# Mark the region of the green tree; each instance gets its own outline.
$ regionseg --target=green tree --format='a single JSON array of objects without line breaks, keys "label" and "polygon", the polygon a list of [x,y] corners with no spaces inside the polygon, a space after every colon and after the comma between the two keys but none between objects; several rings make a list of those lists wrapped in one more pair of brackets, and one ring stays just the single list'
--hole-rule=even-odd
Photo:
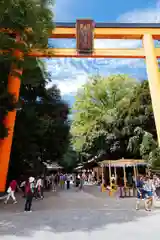
[{"label": "green tree", "polygon": [[[52,1],[30,0],[0,0],[0,28],[8,28],[19,34],[25,43],[16,43],[15,38],[15,34],[10,32],[8,33],[0,32],[0,49],[6,50],[13,49],[20,49],[25,53],[24,61],[17,60],[12,55],[12,51],[6,52],[6,54],[0,55],[0,69],[1,73],[0,94],[0,138],[6,137],[7,133],[4,124],[5,115],[11,110],[16,107],[18,107],[17,117],[11,154],[10,169],[10,175],[14,174],[18,176],[21,173],[25,172],[29,169],[37,169],[37,167],[41,165],[42,161],[62,161],[63,156],[68,146],[69,125],[67,120],[68,114],[68,107],[66,103],[62,101],[59,89],[55,86],[46,90],[46,83],[51,80],[46,72],[44,63],[32,57],[28,57],[27,54],[32,48],[45,48],[48,44],[48,39],[54,27],[52,11],[47,6],[52,3]],[[23,68],[23,73],[20,94],[20,98],[18,103],[14,102],[14,96],[10,96],[7,92],[7,82],[12,62]]]},{"label": "green tree", "polygon": [[155,149],[151,151],[149,155],[148,162],[151,167],[155,169],[159,169],[160,167],[160,148],[155,148]]},{"label": "green tree", "polygon": [[92,155],[97,154],[97,151],[105,149],[106,152],[116,158],[118,153],[119,154],[123,152],[125,143],[120,140],[125,137],[121,133],[122,126],[124,125],[123,120],[119,117],[119,113],[125,106],[128,107],[130,98],[137,84],[136,80],[131,78],[126,75],[114,75],[107,78],[98,77],[94,77],[77,93],[75,104],[73,108],[73,121],[71,129],[73,136],[73,142],[74,146],[77,151],[88,152]]},{"label": "green tree", "polygon": [[90,157],[97,155],[98,151],[105,150],[105,157],[111,159],[117,159],[122,157],[131,158],[141,158],[148,159],[150,152],[154,150],[157,146],[156,132],[148,82],[146,81],[139,82],[125,75],[114,75],[107,78],[93,78],[78,92],[73,110],[73,122],[72,126],[73,142],[75,149],[82,152],[85,156]]},{"label": "green tree", "polygon": [[149,156],[150,152],[151,152],[155,149],[157,148],[157,142],[153,139],[153,135],[151,133],[145,132],[144,131],[143,140],[142,138],[142,143],[140,145],[140,151],[142,158],[148,161],[149,160]]},{"label": "green tree", "polygon": [[128,149],[132,156],[142,157],[144,159],[148,160],[150,152],[157,147],[157,138],[155,125],[150,94],[149,88],[148,81],[144,81],[136,87],[134,91],[134,93],[130,100],[129,110],[125,109],[126,113],[125,112],[126,118],[126,124],[129,130],[132,126],[134,129],[133,136],[130,137],[128,145]]},{"label": "green tree", "polygon": [[152,134],[146,131],[145,131],[140,127],[136,127],[134,131],[134,135],[129,138],[127,149],[131,154],[132,157],[134,157],[136,156],[141,158],[147,161],[149,160],[149,156],[150,152],[156,148],[157,148],[157,143],[154,139]]},{"label": "green tree", "polygon": [[[46,4],[39,4],[43,1],[23,0],[0,0],[0,28],[13,30],[13,32],[0,32],[0,49],[5,50],[16,49],[20,49],[26,54],[32,48],[41,48],[46,47],[48,43],[48,39],[54,26],[53,21],[53,15],[52,11],[47,8],[47,0],[45,2]],[[11,68],[10,67],[13,62],[23,68],[24,70],[27,69],[31,71],[37,67],[37,60],[29,57],[25,56],[24,61],[18,60],[12,55],[12,51],[0,55],[0,66],[2,75],[1,78],[0,94],[1,98],[0,111],[0,137],[2,138],[7,135],[7,130],[4,125],[4,118],[8,111],[15,108],[14,97],[9,95],[6,90],[8,74],[9,74]],[[15,33],[18,33],[21,37],[25,44],[21,43],[17,43],[15,40]],[[32,84],[36,84],[33,80],[38,80],[32,76]]]},{"label": "green tree", "polygon": [[68,148],[69,140],[69,125],[67,120],[69,111],[68,106],[61,98],[59,91],[55,85],[51,88],[46,90],[44,82],[43,73],[40,78],[40,75],[38,71],[39,85],[33,86],[26,84],[22,84],[21,91],[20,99],[22,100],[21,105],[21,109],[18,111],[11,154],[10,169],[10,176],[18,176],[23,173],[29,170],[34,170],[39,171],[39,169],[44,161],[50,163],[56,161],[57,161],[61,164],[63,160],[63,156]]},{"label": "green tree", "polygon": [[69,145],[67,150],[64,156],[63,157],[62,165],[68,173],[69,172],[73,172],[74,169],[77,165],[79,163],[79,159],[78,154],[73,148],[71,142],[70,145]]}]

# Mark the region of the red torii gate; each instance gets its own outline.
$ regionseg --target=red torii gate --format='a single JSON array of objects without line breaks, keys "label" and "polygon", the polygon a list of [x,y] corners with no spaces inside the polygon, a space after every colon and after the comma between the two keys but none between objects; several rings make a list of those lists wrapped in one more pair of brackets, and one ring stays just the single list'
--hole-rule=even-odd
[{"label": "red torii gate", "polygon": [[[155,120],[159,145],[160,145],[160,77],[158,64],[157,60],[160,56],[160,48],[155,48],[153,40],[160,40],[160,24],[147,24],[103,23],[95,23],[91,20],[81,20],[77,20],[77,24],[73,23],[60,23],[56,24],[56,28],[52,31],[51,38],[62,38],[60,39],[69,38],[77,38],[77,49],[32,49],[27,55],[35,57],[57,57],[100,58],[141,58],[146,60],[147,71],[152,101]],[[8,113],[8,114],[4,120],[5,126],[9,129],[9,133],[7,137],[0,141],[0,192],[4,192],[5,190],[11,149],[14,127],[16,116],[16,110]],[[93,44],[93,39],[137,39],[143,41],[143,48],[135,49],[94,49]],[[14,95],[17,101],[19,100],[20,81],[20,77],[15,75],[9,74],[8,81],[8,92]],[[19,49],[15,49],[12,54],[18,59],[24,60],[24,53]],[[19,69],[17,65],[12,65],[12,71],[16,72],[21,76],[23,72],[23,69]],[[12,33],[14,32],[8,29],[1,29],[0,31]],[[21,39],[17,33],[16,41],[20,43]],[[32,31],[32,29],[26,29],[26,31]],[[2,49],[0,53],[4,53]]]}]

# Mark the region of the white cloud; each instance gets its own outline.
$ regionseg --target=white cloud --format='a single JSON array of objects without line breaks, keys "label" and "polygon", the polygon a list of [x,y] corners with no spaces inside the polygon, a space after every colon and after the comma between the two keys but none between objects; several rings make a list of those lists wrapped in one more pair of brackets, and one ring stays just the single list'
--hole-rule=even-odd
[{"label": "white cloud", "polygon": [[[47,60],[48,71],[52,72],[53,82],[58,85],[63,95],[64,94],[72,94],[76,92],[78,88],[82,86],[87,80],[89,74],[99,73],[103,72],[104,74],[120,72],[120,68],[128,68],[144,69],[145,67],[144,60],[138,59],[79,59],[61,59],[57,59]],[[146,22],[151,23],[155,22],[156,23],[160,22],[160,8],[156,9],[143,9],[139,10],[139,9],[129,12],[125,13],[119,17],[116,21],[118,22],[131,23],[141,23]],[[95,40],[95,48],[135,48],[141,46],[141,41],[131,40]],[[67,14],[67,7],[66,9],[65,14]],[[58,3],[56,11],[58,11]]]},{"label": "white cloud", "polygon": [[[70,95],[68,94],[74,95],[77,91],[77,89],[81,87],[81,86],[87,82],[88,76],[88,75],[83,73],[78,75],[74,77],[73,76],[70,80],[66,80],[60,81],[55,79],[54,81],[54,85],[55,83],[61,91],[62,94],[65,95]],[[49,87],[53,84],[48,84],[48,88]]]},{"label": "white cloud", "polygon": [[72,6],[73,2],[72,0],[57,0],[53,7],[51,5],[51,8],[53,8],[53,12],[55,13],[54,16],[55,14],[56,21],[66,22],[69,21],[70,17],[71,14],[70,14],[72,10]]},{"label": "white cloud", "polygon": [[117,19],[118,22],[131,23],[160,23],[160,8],[154,8],[150,9],[146,8],[148,9],[137,9],[133,11],[129,12],[126,13],[121,16]]},{"label": "white cloud", "polygon": [[141,41],[137,40],[116,40],[114,39],[110,40],[111,39],[104,40],[96,39],[94,42],[95,48],[136,48],[137,46],[141,46]]}]

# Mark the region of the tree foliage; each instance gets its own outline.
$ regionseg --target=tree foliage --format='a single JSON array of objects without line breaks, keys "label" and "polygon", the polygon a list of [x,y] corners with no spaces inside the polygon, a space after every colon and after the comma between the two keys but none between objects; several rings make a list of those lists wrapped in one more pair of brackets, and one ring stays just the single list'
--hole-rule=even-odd
[{"label": "tree foliage", "polygon": [[[7,83],[9,71],[12,74],[16,74],[11,67],[13,63],[27,72],[30,77],[23,78],[22,80],[27,80],[31,84],[35,84],[37,81],[37,74],[35,78],[29,71],[37,72],[38,75],[39,69],[37,65],[37,61],[35,58],[31,59],[30,57],[26,56],[26,54],[31,48],[35,47],[40,48],[48,45],[48,38],[54,26],[53,21],[53,15],[52,11],[47,8],[47,5],[41,4],[40,0],[32,1],[34,0],[0,0],[0,28],[6,30],[0,32],[0,49],[6,51],[0,54],[0,62],[1,72],[4,76],[1,76],[0,96],[0,138],[5,137],[7,133],[7,129],[5,129],[4,122],[4,118],[8,111],[15,107],[15,103],[14,96],[11,96],[7,91]],[[20,49],[25,55],[24,59],[18,59],[13,55],[14,49]],[[20,42],[16,42],[16,35],[20,36],[21,40]]]},{"label": "tree foliage", "polygon": [[138,82],[137,80],[125,75],[113,75],[106,78],[98,77],[94,77],[89,80],[77,94],[75,103],[73,109],[73,121],[71,130],[73,135],[73,142],[75,149],[79,151],[88,158],[89,157],[97,155],[97,152],[102,150],[107,158],[112,159],[117,159],[122,157],[129,158],[142,158],[140,157],[148,158],[150,152],[157,146],[156,139],[156,133],[150,95],[147,81]]},{"label": "tree foliage", "polygon": [[79,162],[79,158],[78,154],[73,148],[71,143],[70,143],[66,152],[63,157],[62,165],[68,173],[69,172],[73,172],[74,168],[76,167]]},{"label": "tree foliage", "polygon": [[[69,134],[68,113],[69,112],[68,105],[62,100],[59,89],[54,84],[51,88],[46,89],[47,82],[52,80],[46,72],[44,62],[32,57],[27,56],[28,51],[32,48],[45,48],[48,44],[48,39],[54,26],[53,19],[53,12],[46,6],[53,1],[27,0],[0,0],[0,28],[7,28],[14,31],[12,32],[0,32],[0,49],[10,51],[0,56],[0,69],[1,73],[0,92],[0,138],[6,137],[8,133],[8,129],[5,128],[4,121],[7,113],[15,108],[18,108],[11,154],[10,169],[10,174],[18,175],[30,169],[37,170],[44,160],[45,161],[49,162],[56,161],[61,162],[69,144]],[[11,67],[12,62],[23,69],[23,74],[21,78],[21,85],[19,102],[14,102],[14,96],[11,96],[7,91],[7,87],[8,75],[11,70],[13,75],[14,74]],[[25,55],[23,60],[16,59],[13,55],[13,50],[19,48]],[[19,43],[16,42],[15,33],[19,34],[22,41]]]},{"label": "tree foliage", "polygon": [[148,160],[150,166],[154,168],[158,168],[159,170],[160,166],[160,148],[155,148],[154,150],[150,152]]},{"label": "tree foliage", "polygon": [[18,174],[23,171],[26,171],[26,169],[36,169],[37,164],[44,162],[50,163],[56,161],[61,163],[64,155],[68,147],[69,141],[69,125],[67,119],[69,110],[67,105],[61,98],[59,91],[55,85],[50,89],[46,89],[40,86],[32,87],[32,90],[24,85],[22,85],[23,95],[23,99],[24,99],[21,110],[17,114],[17,118],[15,128],[12,150],[11,155],[11,171]]},{"label": "tree foliage", "polygon": [[74,145],[77,150],[85,151],[90,149],[90,152],[94,151],[94,154],[99,149],[104,148],[107,152],[111,151],[114,155],[116,149],[120,151],[122,148],[120,140],[121,136],[120,132],[120,128],[122,124],[122,121],[119,117],[118,113],[121,106],[128,106],[129,102],[129,96],[131,95],[136,84],[136,80],[129,77],[125,75],[114,75],[107,78],[98,78],[94,77],[88,81],[88,82],[78,93],[76,97],[76,101],[73,110],[74,115],[73,116],[72,133],[74,137],[73,141]]}]

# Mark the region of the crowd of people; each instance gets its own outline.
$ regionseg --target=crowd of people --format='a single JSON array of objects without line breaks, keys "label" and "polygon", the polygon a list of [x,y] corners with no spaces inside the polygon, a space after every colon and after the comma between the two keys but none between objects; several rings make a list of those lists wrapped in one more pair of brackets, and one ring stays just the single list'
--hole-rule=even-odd
[{"label": "crowd of people", "polygon": [[[83,173],[77,174],[69,174],[57,173],[55,174],[51,174],[47,176],[39,176],[35,178],[31,176],[25,180],[19,182],[13,179],[10,183],[7,191],[7,195],[4,203],[7,204],[11,197],[13,204],[17,204],[17,200],[15,194],[17,190],[22,192],[25,199],[25,203],[24,210],[26,212],[31,212],[33,198],[38,199],[44,199],[44,189],[47,191],[51,190],[56,193],[58,185],[61,190],[65,189],[69,190],[71,185],[75,186],[78,190],[82,190],[84,185],[85,184],[90,181],[95,182],[96,180],[92,174],[88,174]],[[138,176],[134,181],[134,187],[136,188],[137,192],[136,210],[139,210],[141,201],[144,201],[145,211],[151,211],[154,199],[160,199],[160,178],[156,175],[151,176]],[[111,179],[114,181],[116,179]]]},{"label": "crowd of people", "polygon": [[22,178],[24,179],[20,181],[18,181],[14,179],[11,181],[7,190],[7,195],[4,203],[7,204],[11,198],[13,202],[13,204],[17,204],[16,194],[17,190],[23,193],[23,197],[25,198],[25,202],[24,211],[27,212],[31,212],[32,202],[35,197],[36,201],[38,199],[43,199],[44,197],[44,189],[47,191],[52,190],[50,191],[56,192],[58,187],[62,190],[66,189],[69,190],[71,185],[71,184],[79,189],[83,189],[84,180],[84,176],[78,174],[78,175],[58,173],[54,173],[56,174],[52,174],[45,176],[39,176],[36,178],[31,176],[26,179]]},{"label": "crowd of people", "polygon": [[39,198],[43,199],[43,187],[44,189],[43,181],[42,177],[38,177],[36,180],[35,178],[31,176],[24,181],[21,181],[18,185],[18,181],[14,179],[11,181],[7,190],[7,195],[5,200],[4,203],[7,204],[11,197],[14,205],[15,203],[16,205],[17,201],[15,194],[17,190],[18,190],[23,193],[23,197],[26,199],[25,204],[24,211],[29,212],[31,212],[32,202],[33,198],[37,199]]},{"label": "crowd of people", "polygon": [[125,195],[127,189],[129,190],[128,194],[132,193],[130,191],[132,188],[133,192],[133,196],[135,196],[134,192],[135,193],[137,194],[136,206],[136,210],[139,210],[142,201],[146,211],[151,211],[153,204],[154,201],[160,200],[160,178],[158,175],[149,173],[151,174],[147,175],[140,175],[136,177],[135,177],[130,174],[128,174],[127,182],[127,186],[125,188],[124,179],[121,177],[117,185],[117,180],[115,175],[113,174],[112,173],[111,180],[111,184],[109,185],[105,184],[105,178],[101,183],[101,191],[105,191],[108,190],[110,194],[113,192],[118,196],[121,198],[122,197],[128,196],[129,195]]},{"label": "crowd of people", "polygon": [[150,212],[153,204],[153,200],[155,199],[159,199],[160,197],[160,178],[156,175],[152,175],[154,176],[138,176],[136,182],[137,193],[136,210],[139,210],[140,204],[142,199],[142,201],[144,201],[145,210]]}]

